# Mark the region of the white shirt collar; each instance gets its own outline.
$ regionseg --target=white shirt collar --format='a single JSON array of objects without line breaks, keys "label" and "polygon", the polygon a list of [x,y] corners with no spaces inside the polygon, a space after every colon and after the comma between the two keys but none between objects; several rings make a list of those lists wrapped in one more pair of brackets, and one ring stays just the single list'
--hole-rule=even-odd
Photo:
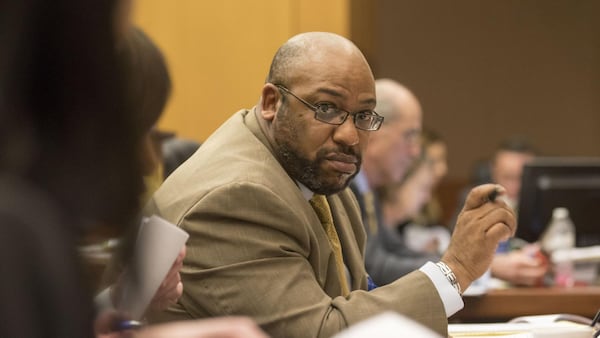
[{"label": "white shirt collar", "polygon": [[367,178],[363,170],[361,170],[354,178],[353,180],[357,187],[360,193],[364,194],[371,191]]},{"label": "white shirt collar", "polygon": [[301,183],[297,181],[296,181],[304,197],[307,201],[311,199],[313,197],[314,193],[304,185]]}]

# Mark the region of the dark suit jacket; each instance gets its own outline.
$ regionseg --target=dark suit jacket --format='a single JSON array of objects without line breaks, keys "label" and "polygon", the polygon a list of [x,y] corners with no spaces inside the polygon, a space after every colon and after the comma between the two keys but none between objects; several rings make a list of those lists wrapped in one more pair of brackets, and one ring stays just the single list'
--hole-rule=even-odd
[{"label": "dark suit jacket", "polygon": [[187,253],[181,273],[185,291],[179,302],[158,320],[167,320],[232,315],[251,315],[272,337],[329,337],[348,326],[380,312],[390,310],[404,314],[445,335],[447,330],[447,321],[442,301],[428,277],[420,271],[389,285],[367,293],[367,274],[364,268],[363,255],[365,236],[356,199],[349,189],[327,197],[341,242],[345,263],[351,275],[351,295],[342,297],[333,253],[320,221],[294,180],[290,178],[277,160],[253,110],[243,110],[236,113],[209,138],[195,154],[169,177],[153,197],[145,212],[157,214],[181,227],[190,234]]},{"label": "dark suit jacket", "polygon": [[82,277],[81,263],[75,248],[76,242],[75,234],[80,227],[47,192],[39,190],[36,186],[15,177],[10,177],[0,174],[0,277],[0,337],[93,337],[93,325],[94,311],[91,300],[92,295]]},{"label": "dark suit jacket", "polygon": [[[419,253],[408,248],[401,233],[395,229],[391,229],[383,224],[380,204],[376,196],[374,199],[374,207],[377,219],[377,229],[376,233],[369,233],[369,229],[366,229],[368,236],[365,255],[365,263],[366,269],[376,285],[386,285],[411,272],[418,269],[428,261],[436,261],[440,259],[438,255]],[[368,224],[367,219],[364,196],[359,190],[358,186],[353,181],[350,186],[357,198],[361,207],[363,220],[364,224]]]}]

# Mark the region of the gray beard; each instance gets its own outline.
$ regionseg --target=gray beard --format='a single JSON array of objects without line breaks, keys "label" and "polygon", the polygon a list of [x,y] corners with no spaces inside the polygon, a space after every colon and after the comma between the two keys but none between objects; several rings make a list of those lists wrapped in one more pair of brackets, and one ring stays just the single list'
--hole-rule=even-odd
[{"label": "gray beard", "polygon": [[[288,174],[291,177],[304,185],[313,192],[318,194],[329,195],[337,193],[345,189],[358,171],[352,175],[348,177],[342,185],[336,184],[328,184],[321,179],[322,175],[321,170],[322,156],[317,152],[317,160],[311,161],[298,155],[296,151],[285,142],[280,142],[277,151],[278,158],[281,164]],[[357,166],[360,169],[360,160]]]}]

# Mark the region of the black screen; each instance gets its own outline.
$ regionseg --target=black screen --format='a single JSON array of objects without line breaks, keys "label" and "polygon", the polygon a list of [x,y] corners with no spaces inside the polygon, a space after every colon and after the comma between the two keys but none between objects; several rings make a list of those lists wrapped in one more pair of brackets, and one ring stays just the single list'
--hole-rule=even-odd
[{"label": "black screen", "polygon": [[568,209],[576,229],[576,243],[578,247],[600,244],[600,158],[556,157],[541,157],[524,166],[519,204],[517,237],[533,242],[539,239],[551,218],[552,210],[557,207],[564,207]]}]

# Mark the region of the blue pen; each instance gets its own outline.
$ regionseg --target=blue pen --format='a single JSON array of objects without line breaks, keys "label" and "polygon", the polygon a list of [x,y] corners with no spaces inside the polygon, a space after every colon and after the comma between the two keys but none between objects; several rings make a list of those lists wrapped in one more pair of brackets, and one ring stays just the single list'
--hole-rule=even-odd
[{"label": "blue pen", "polygon": [[135,330],[140,328],[144,326],[142,322],[134,320],[121,320],[116,323],[115,327],[115,331],[120,331]]}]

